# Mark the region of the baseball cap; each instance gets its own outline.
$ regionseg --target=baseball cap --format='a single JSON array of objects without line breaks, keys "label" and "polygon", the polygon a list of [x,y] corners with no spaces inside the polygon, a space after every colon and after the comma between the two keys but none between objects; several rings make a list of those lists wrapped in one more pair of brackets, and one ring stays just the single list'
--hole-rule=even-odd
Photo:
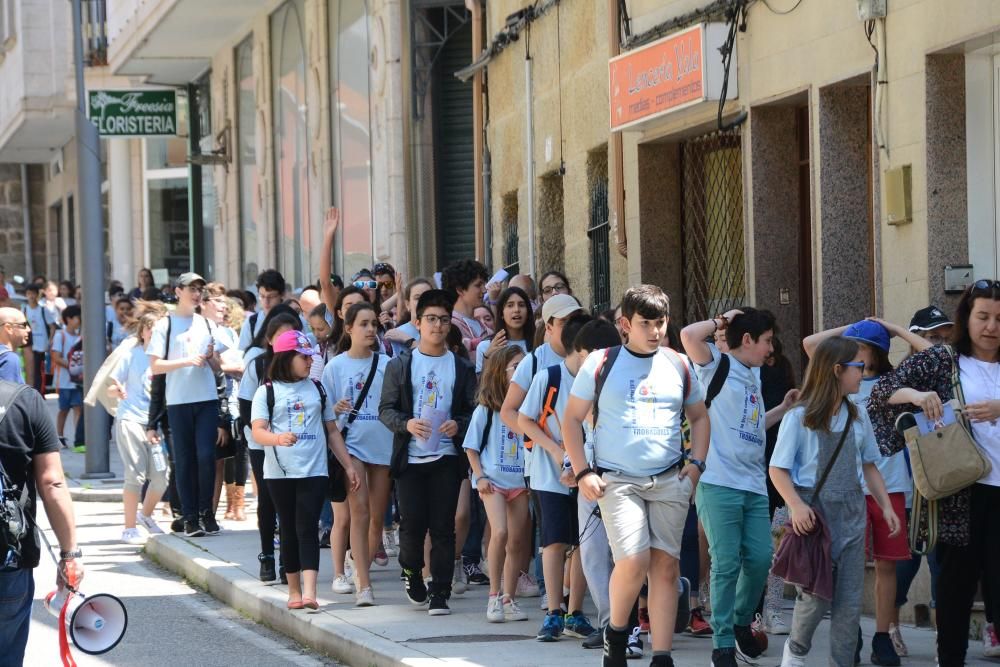
[{"label": "baseball cap", "polygon": [[582,307],[574,296],[566,294],[557,294],[548,299],[543,305],[542,312],[542,316],[543,322],[547,322],[552,319],[562,319],[582,309]]},{"label": "baseball cap", "polygon": [[204,286],[207,282],[203,277],[196,273],[192,272],[185,272],[180,275],[176,283],[178,287],[186,287],[192,285],[197,282],[201,282]]},{"label": "baseball cap", "polygon": [[842,337],[850,339],[876,347],[886,352],[890,350],[890,336],[887,330],[880,324],[871,320],[863,320],[850,325],[844,332]]},{"label": "baseball cap", "polygon": [[913,332],[922,331],[929,331],[944,326],[953,325],[953,322],[938,308],[934,306],[929,306],[917,311],[913,316],[910,322],[909,331]]},{"label": "baseball cap", "polygon": [[287,331],[282,333],[276,338],[272,344],[273,351],[276,353],[293,351],[310,356],[315,356],[315,351],[306,335],[299,331]]}]

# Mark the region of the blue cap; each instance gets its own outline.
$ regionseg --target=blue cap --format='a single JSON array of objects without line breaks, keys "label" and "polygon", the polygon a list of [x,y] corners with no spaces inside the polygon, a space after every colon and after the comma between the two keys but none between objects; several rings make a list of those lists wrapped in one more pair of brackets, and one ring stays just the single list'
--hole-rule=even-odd
[{"label": "blue cap", "polygon": [[849,326],[843,333],[843,337],[867,344],[880,349],[886,352],[890,351],[890,337],[889,333],[883,325],[871,320],[863,320]]}]

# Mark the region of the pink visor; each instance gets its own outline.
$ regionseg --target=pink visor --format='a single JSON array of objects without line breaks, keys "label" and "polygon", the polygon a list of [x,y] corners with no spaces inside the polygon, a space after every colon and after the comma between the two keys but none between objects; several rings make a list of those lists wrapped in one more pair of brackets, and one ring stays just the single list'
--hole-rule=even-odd
[{"label": "pink visor", "polygon": [[310,343],[308,338],[301,332],[297,331],[286,331],[279,335],[273,342],[272,346],[274,353],[293,351],[309,356],[315,356],[315,352]]}]

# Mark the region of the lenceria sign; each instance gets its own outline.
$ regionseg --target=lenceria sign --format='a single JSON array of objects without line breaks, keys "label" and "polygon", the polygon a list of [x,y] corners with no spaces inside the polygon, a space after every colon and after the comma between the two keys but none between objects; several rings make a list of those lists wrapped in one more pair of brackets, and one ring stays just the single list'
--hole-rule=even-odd
[{"label": "lenceria sign", "polygon": [[101,136],[109,137],[172,136],[177,134],[176,92],[172,90],[101,90],[89,92],[89,116],[96,125]]}]

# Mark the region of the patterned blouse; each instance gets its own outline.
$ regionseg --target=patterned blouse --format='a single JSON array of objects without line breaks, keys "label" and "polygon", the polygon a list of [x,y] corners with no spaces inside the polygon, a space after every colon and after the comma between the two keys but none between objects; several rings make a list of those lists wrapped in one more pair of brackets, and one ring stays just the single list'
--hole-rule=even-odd
[{"label": "patterned blouse", "polygon": [[[903,388],[911,388],[922,392],[935,391],[943,403],[954,398],[952,379],[954,359],[946,346],[935,346],[906,358],[893,372],[883,375],[878,381],[869,398],[868,410],[880,449],[886,455],[894,454],[905,448],[904,437],[895,429],[895,421],[899,414],[912,410],[914,406],[905,404],[893,405],[888,401],[895,392]],[[968,488],[939,501],[938,541],[956,546],[966,546],[969,541],[969,524],[970,492]],[[925,533],[927,527],[923,526],[920,533]]]}]

